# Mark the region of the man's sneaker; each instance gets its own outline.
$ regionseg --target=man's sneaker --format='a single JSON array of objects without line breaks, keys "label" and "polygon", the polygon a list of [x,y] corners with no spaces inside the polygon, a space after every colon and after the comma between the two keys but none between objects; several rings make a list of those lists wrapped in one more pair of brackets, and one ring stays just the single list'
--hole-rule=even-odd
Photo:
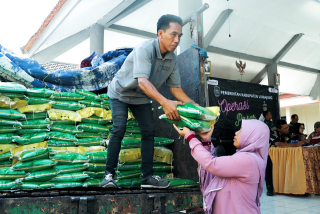
[{"label": "man's sneaker", "polygon": [[159,176],[150,176],[148,177],[143,179],[142,181],[141,188],[166,188],[170,186],[170,182],[166,182],[162,181],[161,180]]},{"label": "man's sneaker", "polygon": [[100,185],[100,187],[105,188],[116,188],[117,186],[116,182],[113,179],[113,178],[112,174],[106,174],[103,179]]}]

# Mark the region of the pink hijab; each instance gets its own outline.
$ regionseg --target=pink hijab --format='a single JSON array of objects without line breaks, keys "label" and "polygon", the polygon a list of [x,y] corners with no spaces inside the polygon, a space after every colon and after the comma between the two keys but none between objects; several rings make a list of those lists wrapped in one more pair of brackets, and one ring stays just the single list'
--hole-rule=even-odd
[{"label": "pink hijab", "polygon": [[[240,140],[240,144],[239,148],[234,155],[237,155],[243,152],[250,154],[256,161],[259,169],[260,175],[260,180],[259,180],[257,196],[256,201],[258,207],[260,207],[260,198],[262,194],[263,190],[263,185],[265,177],[265,170],[267,161],[270,132],[268,126],[262,122],[258,120],[242,120],[242,127]],[[200,174],[200,186],[203,193],[204,199],[204,204],[203,208],[206,213],[212,213],[212,205],[217,191],[223,188],[229,179],[213,175],[207,172],[204,174]],[[210,152],[213,156],[214,149]]]}]

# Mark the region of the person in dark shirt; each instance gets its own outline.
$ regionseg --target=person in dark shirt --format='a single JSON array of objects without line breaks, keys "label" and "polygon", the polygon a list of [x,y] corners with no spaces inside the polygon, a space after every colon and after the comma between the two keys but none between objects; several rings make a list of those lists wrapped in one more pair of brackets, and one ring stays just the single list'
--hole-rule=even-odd
[{"label": "person in dark shirt", "polygon": [[289,125],[289,131],[291,134],[292,131],[291,130],[294,124],[298,123],[299,118],[297,114],[293,114],[291,117],[291,122],[287,125]]},{"label": "person in dark shirt", "polygon": [[[296,143],[291,143],[292,138],[290,137],[289,132],[289,127],[285,120],[278,120],[276,124],[276,126],[277,130],[273,131],[270,136],[270,140],[269,147],[279,147],[277,146],[286,147],[296,147],[300,146],[305,142],[299,141]],[[273,192],[272,163],[270,156],[268,156],[266,171],[266,177],[267,195],[270,196],[274,196]]]},{"label": "person in dark shirt", "polygon": [[303,123],[297,123],[293,125],[290,133],[290,137],[294,140],[299,140],[299,136],[302,135],[304,135],[304,133],[303,133],[305,129],[305,127]]},{"label": "person in dark shirt", "polygon": [[272,120],[272,115],[270,111],[268,110],[264,111],[263,110],[263,114],[262,112],[264,118],[265,118],[263,122],[269,127],[270,131],[270,133],[273,131],[277,130],[276,129]]},{"label": "person in dark shirt", "polygon": [[[314,132],[311,133],[308,137],[307,142],[311,142],[314,146],[314,144],[319,144],[320,142],[320,138],[318,138],[320,135],[320,121],[319,121],[315,123],[314,126]],[[317,139],[312,139],[315,138]]]}]

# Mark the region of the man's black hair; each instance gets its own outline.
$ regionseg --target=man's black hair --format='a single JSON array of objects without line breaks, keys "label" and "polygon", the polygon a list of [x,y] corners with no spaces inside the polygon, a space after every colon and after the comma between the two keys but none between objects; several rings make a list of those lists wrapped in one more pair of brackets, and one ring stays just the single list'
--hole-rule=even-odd
[{"label": "man's black hair", "polygon": [[160,30],[166,31],[169,27],[170,29],[170,22],[172,22],[180,24],[182,28],[182,26],[183,20],[179,17],[174,15],[168,14],[166,15],[164,15],[160,17],[157,23],[157,33]]},{"label": "man's black hair", "polygon": [[283,128],[282,127],[282,125],[284,125],[288,123],[284,120],[278,120],[276,124],[276,127],[279,129]]},{"label": "man's black hair", "polygon": [[296,116],[299,116],[297,114],[293,114],[291,117],[292,120],[295,119]]},{"label": "man's black hair", "polygon": [[271,111],[269,110],[265,110],[267,111],[263,111],[263,113],[262,113],[265,119],[266,115]]}]

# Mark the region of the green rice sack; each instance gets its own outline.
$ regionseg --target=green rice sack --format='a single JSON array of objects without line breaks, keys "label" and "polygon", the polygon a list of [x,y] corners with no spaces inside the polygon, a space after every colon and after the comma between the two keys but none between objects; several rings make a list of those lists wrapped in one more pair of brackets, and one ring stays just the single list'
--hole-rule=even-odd
[{"label": "green rice sack", "polygon": [[51,140],[56,140],[71,141],[78,141],[78,139],[72,134],[60,132],[54,131],[50,132],[48,132],[48,136],[49,136]]},{"label": "green rice sack", "polygon": [[11,167],[12,165],[12,160],[7,160],[9,161],[4,161],[0,162],[0,168],[7,167]]},{"label": "green rice sack", "polygon": [[1,163],[3,161],[9,161],[11,157],[11,152],[10,151],[5,153],[0,155],[0,159]]},{"label": "green rice sack", "polygon": [[121,149],[136,148],[142,147],[141,146],[141,141],[140,139],[132,138],[124,137],[121,142]]},{"label": "green rice sack", "polygon": [[79,100],[78,102],[81,104],[86,106],[87,107],[97,107],[101,108],[102,107],[101,102],[99,102],[91,100]]},{"label": "green rice sack", "polygon": [[128,162],[126,162],[122,164],[118,164],[117,169],[117,171],[128,171],[141,170],[141,166],[142,166],[141,162],[136,162],[132,163]]},{"label": "green rice sack", "polygon": [[84,132],[84,130],[80,129],[79,129],[74,125],[65,125],[53,124],[51,125],[50,126],[50,130],[53,131],[57,131],[66,133],[75,134]]},{"label": "green rice sack", "polygon": [[101,106],[104,108],[109,109],[111,108],[110,100],[105,100],[101,102]]},{"label": "green rice sack", "polygon": [[140,127],[138,126],[127,126],[126,128],[126,132],[133,133],[141,133]]},{"label": "green rice sack", "polygon": [[25,99],[28,101],[28,105],[36,105],[49,103],[50,101],[49,99],[37,97],[29,97]]},{"label": "green rice sack", "polygon": [[25,134],[21,135],[20,138],[15,139],[14,141],[19,144],[23,145],[27,145],[30,144],[43,142],[47,137],[47,132],[37,132],[39,133],[35,133]]},{"label": "green rice sack", "polygon": [[83,183],[81,182],[54,182],[54,187],[52,188],[67,188],[82,187],[83,185]]},{"label": "green rice sack", "polygon": [[80,123],[77,127],[79,128],[77,129],[82,129],[86,132],[98,132],[96,133],[103,132],[108,132],[109,130],[106,126],[97,124],[84,123]]},{"label": "green rice sack", "polygon": [[86,107],[86,106],[80,103],[71,101],[53,101],[49,102],[51,103],[53,108],[57,109],[70,110],[79,110]]},{"label": "green rice sack", "polygon": [[88,166],[88,171],[92,171],[96,172],[105,170],[106,166],[106,164],[104,163],[86,163],[84,164]]},{"label": "green rice sack", "polygon": [[125,133],[124,137],[128,137],[132,138],[141,139],[142,137],[142,135],[140,134],[135,133],[131,133],[125,132]]},{"label": "green rice sack", "polygon": [[89,161],[88,157],[85,156],[77,153],[67,153],[65,154],[61,153],[57,153],[59,154],[55,154],[51,159],[51,160],[56,161],[60,164],[70,165],[71,164],[88,163]]},{"label": "green rice sack", "polygon": [[54,188],[55,184],[49,181],[42,183],[39,185],[39,189],[47,189]]},{"label": "green rice sack", "polygon": [[76,134],[76,137],[79,138],[101,138],[108,139],[110,135],[108,132],[102,133],[86,132],[82,132],[84,133],[80,133]]},{"label": "green rice sack", "polygon": [[35,160],[28,162],[19,162],[13,166],[13,170],[16,171],[22,171],[33,172],[40,171],[46,169],[48,169],[52,167],[58,163],[49,159],[42,159],[40,160]]},{"label": "green rice sack", "polygon": [[110,133],[113,129],[113,122],[110,122],[106,124],[106,127],[109,129]]},{"label": "green rice sack", "polygon": [[113,124],[110,120],[105,120],[102,118],[95,115],[92,115],[94,116],[90,116],[89,118],[83,118],[82,121],[84,123],[100,124],[102,124],[102,125],[110,123]]},{"label": "green rice sack", "polygon": [[82,146],[99,146],[101,145],[106,146],[106,140],[102,138],[81,138],[80,140],[79,138],[77,142],[75,142],[75,145]]},{"label": "green rice sack", "polygon": [[4,168],[0,168],[0,181],[3,180],[10,180],[26,177],[26,175],[25,171],[15,171],[11,168],[13,167],[6,167]]},{"label": "green rice sack", "polygon": [[125,187],[129,188],[136,187],[140,187],[142,183],[142,179],[141,177],[138,177],[134,178],[126,179],[116,180],[116,182],[118,187]]},{"label": "green rice sack", "polygon": [[200,120],[211,121],[216,119],[218,115],[206,108],[199,106],[191,104],[187,104],[186,102],[186,104],[177,106],[177,110],[180,116],[187,117],[185,118],[190,118]]},{"label": "green rice sack", "polygon": [[169,171],[173,170],[174,167],[172,165],[160,163],[154,163],[153,166],[153,171]]},{"label": "green rice sack", "polygon": [[211,130],[212,123],[211,122],[199,120],[188,118],[181,116],[179,117],[182,118],[178,121],[169,120],[165,114],[164,114],[160,116],[159,119],[163,119],[169,123],[177,125],[179,127],[188,127],[188,128],[197,132],[207,132]]},{"label": "green rice sack", "polygon": [[169,189],[170,188],[182,188],[193,187],[197,187],[198,185],[198,183],[188,179],[172,178],[169,178],[161,180],[164,181],[169,181],[170,183]]},{"label": "green rice sack", "polygon": [[51,95],[50,99],[59,100],[69,101],[73,101],[84,100],[85,98],[85,96],[75,93],[69,92],[62,92],[58,93],[55,93]]},{"label": "green rice sack", "polygon": [[101,185],[102,179],[92,178],[87,179],[83,184],[83,187],[99,187],[100,183]]},{"label": "green rice sack", "polygon": [[23,121],[21,122],[22,126],[20,126],[24,129],[48,129],[50,124],[50,121],[47,119],[41,119],[39,120],[33,120]]},{"label": "green rice sack", "polygon": [[[33,133],[35,133],[33,134],[38,133],[49,132],[51,130],[47,129],[22,129],[18,130],[14,133],[18,135],[23,135]],[[13,139],[15,139],[14,137]]]},{"label": "green rice sack", "polygon": [[139,125],[137,121],[138,120],[128,120],[127,122],[127,126],[139,126]]},{"label": "green rice sack", "polygon": [[12,189],[23,190],[30,190],[37,189],[41,188],[38,186],[43,182],[33,182],[32,181],[28,182],[16,183],[15,187]]},{"label": "green rice sack", "polygon": [[4,92],[0,92],[0,96],[4,96],[9,98],[13,100],[15,98],[17,98],[21,100],[22,98],[22,100],[26,99],[26,96],[22,93],[16,93]]},{"label": "green rice sack", "polygon": [[21,129],[21,127],[13,126],[0,126],[0,134],[11,133],[16,131],[20,129]]},{"label": "green rice sack", "polygon": [[83,154],[89,158],[89,163],[106,163],[107,156],[107,152],[102,152],[92,151],[88,151]]},{"label": "green rice sack", "polygon": [[9,133],[7,134],[0,134],[0,144],[8,144],[12,142],[14,141],[12,140],[16,139],[12,137],[16,135],[15,134]]},{"label": "green rice sack", "polygon": [[57,125],[55,124],[60,125],[74,125],[77,123],[75,121],[61,120],[50,120],[51,124]]},{"label": "green rice sack", "polygon": [[26,162],[34,160],[44,159],[48,159],[49,157],[49,152],[47,148],[43,149],[41,149],[30,151],[26,151],[22,153],[18,160],[22,162]]},{"label": "green rice sack", "polygon": [[85,174],[82,172],[74,172],[76,173],[63,174],[59,174],[55,176],[55,177],[50,180],[50,181],[55,183],[56,182],[77,182],[82,181],[90,177],[89,175]]},{"label": "green rice sack", "polygon": [[0,82],[0,92],[3,93],[1,92],[17,93],[23,93],[27,91],[27,88],[24,86],[15,82]]},{"label": "green rice sack", "polygon": [[87,91],[82,89],[76,89],[75,92],[76,93],[81,95],[84,96],[86,100],[95,100],[100,101],[102,100],[99,96],[92,92]]},{"label": "green rice sack", "polygon": [[21,119],[25,120],[26,116],[27,115],[23,114],[20,112],[16,110],[10,109],[0,109],[0,117],[1,119],[18,120],[23,120]]},{"label": "green rice sack", "polygon": [[165,138],[158,137],[154,137],[154,146],[165,146],[173,143],[174,141],[173,139]]},{"label": "green rice sack", "polygon": [[30,120],[34,120],[45,119],[47,118],[47,112],[42,112],[38,113],[30,114],[26,114],[25,113],[26,117],[25,119],[22,120],[28,120],[26,121]]},{"label": "green rice sack", "polygon": [[31,88],[33,89],[29,89],[25,92],[28,96],[32,97],[36,97],[47,98],[51,96],[51,95],[55,93],[55,91],[49,89],[41,88]]},{"label": "green rice sack", "polygon": [[108,100],[109,98],[107,94],[108,93],[104,93],[104,94],[99,95],[100,98],[104,100]]},{"label": "green rice sack", "polygon": [[123,172],[117,171],[115,172],[116,176],[115,174],[115,179],[118,180],[126,179],[136,177],[140,177],[142,174],[141,170],[137,170],[133,171],[121,171]]},{"label": "green rice sack", "polygon": [[52,168],[54,169],[61,174],[72,173],[77,172],[81,172],[85,170],[87,170],[88,166],[83,164],[77,164],[67,165],[63,165],[57,164],[59,165],[56,165]]},{"label": "green rice sack", "polygon": [[68,141],[52,140],[47,140],[47,145],[50,147],[74,147],[75,145],[76,144],[72,141]]},{"label": "green rice sack", "polygon": [[30,173],[28,173],[26,177],[22,180],[27,181],[48,181],[55,177],[58,173],[55,169],[48,169],[50,170],[46,170]]},{"label": "green rice sack", "polygon": [[4,119],[0,119],[0,126],[21,126],[21,123],[19,121],[13,120]]},{"label": "green rice sack", "polygon": [[97,178],[102,179],[105,174],[105,170],[97,172],[88,171],[84,171],[84,173],[89,175],[91,179],[92,178]]},{"label": "green rice sack", "polygon": [[16,181],[12,180],[0,180],[0,190],[10,190],[15,187],[16,183]]}]

